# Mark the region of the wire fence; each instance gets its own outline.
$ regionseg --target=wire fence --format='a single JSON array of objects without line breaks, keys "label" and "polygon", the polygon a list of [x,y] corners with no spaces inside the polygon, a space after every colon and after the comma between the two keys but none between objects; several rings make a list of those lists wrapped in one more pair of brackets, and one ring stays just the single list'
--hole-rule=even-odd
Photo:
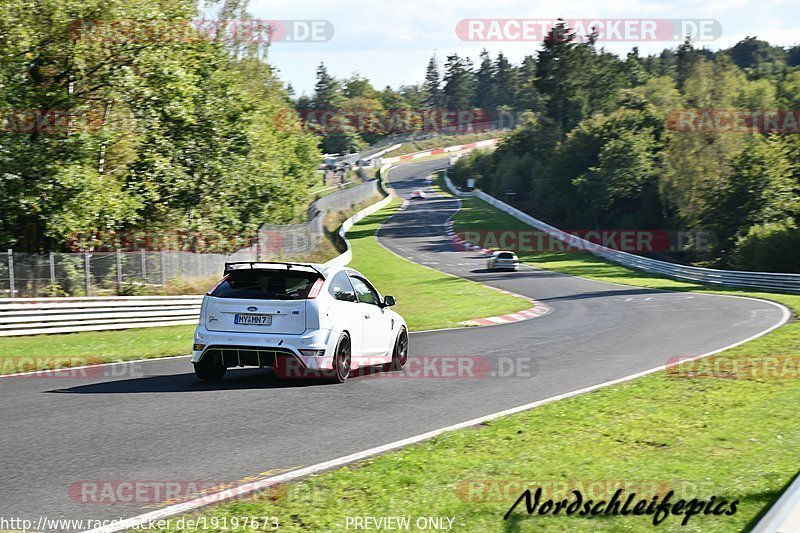
[{"label": "wire fence", "polygon": [[327,212],[349,209],[376,195],[379,191],[377,179],[321,197],[309,206],[308,221],[299,224],[281,225],[267,224],[262,226],[251,244],[231,254],[219,253],[198,253],[176,249],[150,249],[95,251],[90,252],[34,254],[16,252],[10,249],[0,253],[0,297],[26,297],[89,296],[101,294],[135,294],[142,287],[163,285],[174,279],[197,280],[219,277],[226,261],[256,261],[294,259],[313,253],[324,238],[324,218]]}]

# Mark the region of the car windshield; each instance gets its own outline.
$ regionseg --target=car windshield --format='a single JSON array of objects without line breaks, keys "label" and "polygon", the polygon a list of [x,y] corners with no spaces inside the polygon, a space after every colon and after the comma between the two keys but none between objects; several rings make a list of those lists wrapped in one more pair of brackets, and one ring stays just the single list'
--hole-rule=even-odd
[{"label": "car windshield", "polygon": [[511,253],[506,252],[498,254],[498,258],[501,259],[513,259],[514,257],[515,256]]},{"label": "car windshield", "polygon": [[320,278],[319,274],[312,272],[304,272],[277,270],[240,270],[234,271],[212,291],[211,296],[222,298],[298,300],[307,298],[311,288],[316,280]]}]

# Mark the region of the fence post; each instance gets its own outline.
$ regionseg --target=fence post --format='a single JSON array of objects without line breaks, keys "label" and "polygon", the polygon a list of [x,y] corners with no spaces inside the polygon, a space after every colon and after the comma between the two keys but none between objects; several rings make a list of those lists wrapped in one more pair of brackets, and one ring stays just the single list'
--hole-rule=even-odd
[{"label": "fence post", "polygon": [[145,251],[146,250],[142,249],[140,251],[141,260],[141,264],[142,282],[146,284],[147,280],[146,260]]},{"label": "fence post", "polygon": [[50,276],[51,290],[54,290],[56,283],[55,269],[55,265],[54,252],[49,252],[49,256]]},{"label": "fence post", "polygon": [[14,298],[16,294],[15,285],[14,263],[13,256],[13,250],[9,248],[7,251],[8,256],[8,260],[10,291],[11,298]]},{"label": "fence post", "polygon": [[122,291],[122,279],[123,281],[122,273],[122,269],[121,252],[117,249],[115,254],[116,258],[116,269],[117,287],[117,291],[120,295]]},{"label": "fence post", "polygon": [[85,293],[87,297],[91,295],[90,266],[90,252],[84,252],[85,258]]}]

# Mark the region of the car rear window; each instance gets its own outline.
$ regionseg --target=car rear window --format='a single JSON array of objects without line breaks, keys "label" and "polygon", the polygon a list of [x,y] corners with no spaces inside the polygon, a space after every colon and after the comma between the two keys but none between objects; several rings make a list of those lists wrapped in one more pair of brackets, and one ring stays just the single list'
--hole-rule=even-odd
[{"label": "car rear window", "polygon": [[513,259],[513,255],[510,253],[500,253],[499,255],[498,253],[498,258],[503,259]]},{"label": "car rear window", "polygon": [[310,291],[316,280],[321,278],[318,273],[277,270],[240,270],[230,272],[227,279],[223,281],[212,291],[211,296],[222,298],[295,300],[307,299]]}]

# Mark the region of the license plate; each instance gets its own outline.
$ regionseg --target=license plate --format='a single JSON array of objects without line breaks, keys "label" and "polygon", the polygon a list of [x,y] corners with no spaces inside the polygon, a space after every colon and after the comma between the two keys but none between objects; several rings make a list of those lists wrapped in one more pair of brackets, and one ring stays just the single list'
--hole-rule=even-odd
[{"label": "license plate", "polygon": [[270,326],[272,323],[272,315],[242,314],[234,314],[234,323],[241,325],[253,325]]}]

